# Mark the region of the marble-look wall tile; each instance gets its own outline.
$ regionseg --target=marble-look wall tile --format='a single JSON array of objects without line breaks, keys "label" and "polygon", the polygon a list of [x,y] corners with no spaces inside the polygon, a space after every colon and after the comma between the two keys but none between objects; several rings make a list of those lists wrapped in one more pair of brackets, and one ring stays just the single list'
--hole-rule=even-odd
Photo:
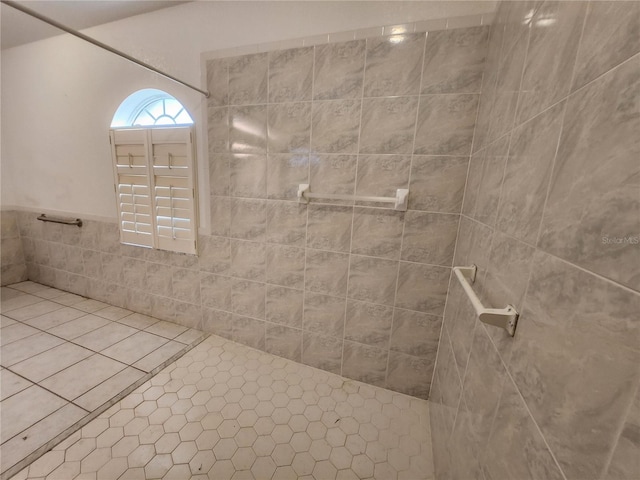
[{"label": "marble-look wall tile", "polygon": [[189,303],[200,305],[200,272],[186,268],[177,268],[173,270],[172,281],[172,293],[174,298],[182,300]]},{"label": "marble-look wall tile", "polygon": [[248,105],[246,106],[235,106],[229,108],[229,149],[233,152],[242,153],[265,154],[267,151],[267,105]]},{"label": "marble-look wall tile", "polygon": [[[357,163],[357,155],[318,155],[312,154],[310,158],[310,184],[313,191],[322,193],[354,195],[355,187]],[[323,202],[339,203],[343,201],[337,201],[323,200]]]},{"label": "marble-look wall tile", "polygon": [[400,262],[400,266],[398,278],[398,286],[395,306],[402,308],[438,315],[443,315],[451,268],[404,262]]},{"label": "marble-look wall tile", "polygon": [[338,338],[342,338],[344,334],[345,312],[345,299],[331,296],[305,292],[304,309],[303,330],[330,335]]},{"label": "marble-look wall tile", "polygon": [[[538,251],[532,259],[533,266],[530,283],[525,302],[527,310],[534,314],[537,322],[546,325],[558,325],[567,330],[579,330],[585,335],[625,346],[630,349],[637,350],[640,337],[640,327],[633,317],[640,307],[640,295],[618,286],[565,262]],[[581,293],[590,292],[588,296]]]},{"label": "marble-look wall tile", "polygon": [[232,279],[231,304],[233,312],[240,315],[263,319],[265,316],[265,307],[266,285],[262,283],[244,280]]},{"label": "marble-look wall tile", "polygon": [[231,199],[230,224],[229,236],[234,238],[257,241],[264,241],[266,226],[266,201],[257,199],[235,199]]},{"label": "marble-look wall tile", "polygon": [[314,292],[337,296],[345,296],[347,288],[347,275],[350,255],[339,253],[308,249],[305,271],[305,289]]},{"label": "marble-look wall tile", "polygon": [[469,161],[469,157],[441,156],[414,156],[412,161],[410,187],[409,206],[410,210],[425,210],[434,212],[457,213],[461,211]]},{"label": "marble-look wall tile", "polygon": [[353,211],[351,207],[334,206],[324,205],[310,205],[308,209],[307,232],[307,246],[312,248],[342,252],[346,252],[350,251]]},{"label": "marble-look wall tile", "polygon": [[640,439],[638,433],[640,430],[640,393],[636,393],[618,440],[609,466],[605,478],[608,480],[615,480],[619,479],[628,480],[632,480],[640,471],[640,457],[636,454],[640,448]]},{"label": "marble-look wall tile", "polygon": [[228,105],[228,87],[229,83],[228,70],[228,59],[224,58],[210,60],[206,62],[207,76],[207,89],[210,95],[208,99],[208,104],[215,106]]},{"label": "marble-look wall tile", "polygon": [[494,141],[511,130],[514,125],[521,84],[523,70],[525,65],[526,51],[529,39],[529,35],[521,35],[514,45],[509,45],[509,36],[505,38],[504,51],[500,59],[496,75],[495,91],[492,100],[493,105],[490,122],[486,136],[487,143]]},{"label": "marble-look wall tile", "polygon": [[231,277],[202,273],[200,283],[201,298],[203,306],[222,310],[231,311],[232,307],[231,299],[232,283]]},{"label": "marble-look wall tile", "polygon": [[468,363],[464,378],[463,398],[469,418],[467,428],[467,433],[476,457],[480,457],[488,439],[505,379],[507,375],[499,355],[493,346],[483,327],[477,327],[475,331]]},{"label": "marble-look wall tile", "polygon": [[478,94],[450,94],[448,95],[427,95],[420,98],[414,154],[429,155],[468,155],[471,151],[471,146],[478,102]]},{"label": "marble-look wall tile", "polygon": [[386,387],[404,393],[421,398],[427,398],[434,365],[433,360],[424,358],[410,356],[399,352],[389,351],[389,357]]},{"label": "marble-look wall tile", "polygon": [[414,211],[406,212],[401,255],[402,260],[435,265],[451,266],[455,248],[459,219],[458,215],[443,214]]},{"label": "marble-look wall tile", "polygon": [[425,33],[416,33],[374,38],[367,40],[366,67],[364,81],[364,97],[376,97],[404,95],[415,95],[419,92],[421,71],[425,41]]},{"label": "marble-look wall tile", "polygon": [[[409,179],[411,164],[411,157],[407,155],[359,155],[356,184],[356,195],[373,196],[384,196],[395,197],[397,188],[408,188]],[[372,206],[380,206],[380,204],[371,202]]]},{"label": "marble-look wall tile", "polygon": [[[567,311],[566,307],[558,309],[552,301],[525,302],[513,348],[519,354],[513,355],[510,363],[511,373],[530,411],[567,478],[577,479],[590,477],[594,472],[603,472],[612,446],[640,380],[637,367],[640,357],[639,351],[625,348],[605,337],[594,335],[592,330],[582,330],[571,326],[583,323],[583,311],[589,319],[591,302],[577,302],[578,298],[563,297],[560,301],[573,303],[574,307],[569,320],[557,314],[561,311]],[[537,298],[545,284],[553,278],[534,268],[530,287],[531,297]],[[608,308],[606,313],[600,314],[603,322],[612,309]],[[608,303],[617,314],[617,305]],[[567,291],[567,287],[559,285],[558,290]]]},{"label": "marble-look wall tile", "polygon": [[227,273],[230,267],[231,256],[230,243],[230,239],[226,237],[210,236],[201,235],[198,240],[199,246],[200,269],[212,273],[222,274]]},{"label": "marble-look wall tile", "polygon": [[303,306],[304,291],[271,285],[267,285],[266,292],[266,320],[270,322],[285,325],[291,327],[302,328]]},{"label": "marble-look wall tile", "polygon": [[276,355],[301,363],[302,354],[302,331],[300,330],[278,325],[267,324],[266,329],[265,350],[270,353]]},{"label": "marble-look wall tile", "polygon": [[506,233],[531,244],[536,243],[548,187],[561,129],[565,103],[561,103],[517,128],[512,135],[497,216],[497,228]]},{"label": "marble-look wall tile", "polygon": [[[530,37],[517,112],[517,122],[521,123],[544,110],[567,95],[569,91],[587,4],[587,2],[568,2],[554,1],[544,3],[537,11],[533,18]],[[552,50],[555,55],[548,55]]]},{"label": "marble-look wall tile", "polygon": [[266,155],[243,154],[237,153],[229,158],[230,184],[229,195],[238,197],[265,198],[267,191],[267,159]]},{"label": "marble-look wall tile", "polygon": [[228,60],[229,82],[228,90],[229,92],[229,103],[232,105],[242,105],[262,103],[267,103],[268,67],[268,56],[265,52],[233,58]]},{"label": "marble-look wall tile", "polygon": [[344,345],[344,354],[342,372],[343,376],[374,385],[380,386],[384,386],[388,357],[388,350],[384,350],[373,347],[352,342],[345,340]]},{"label": "marble-look wall tile", "polygon": [[364,256],[351,255],[349,274],[349,285],[348,296],[354,299],[391,306],[394,304],[398,274],[398,262],[396,261]]},{"label": "marble-look wall tile", "polygon": [[397,97],[369,98],[363,100],[362,111],[361,130],[359,144],[359,153],[404,154],[411,153],[415,131],[416,113],[418,105],[418,97],[413,96],[409,97]]},{"label": "marble-look wall tile", "polygon": [[396,308],[393,314],[393,325],[390,340],[390,349],[399,352],[415,356],[433,358],[437,352],[443,318],[414,311],[405,310]]},{"label": "marble-look wall tile", "polygon": [[389,343],[391,328],[393,311],[392,307],[352,300],[348,300],[347,304],[345,328],[345,338],[350,340],[382,349],[386,349]]},{"label": "marble-look wall tile", "polygon": [[449,336],[455,367],[462,381],[467,365],[475,330],[478,326],[479,321],[472,305],[470,301],[464,292],[456,278],[451,286],[445,313],[445,329]]},{"label": "marble-look wall tile", "polygon": [[303,337],[302,363],[324,370],[334,373],[341,373],[341,367],[343,344],[343,340],[336,338],[327,336],[304,332]]},{"label": "marble-look wall tile", "polygon": [[489,29],[487,26],[479,27],[428,32],[422,78],[421,94],[445,93],[479,93],[481,85],[486,53]]},{"label": "marble-look wall tile", "polygon": [[356,98],[361,95],[364,72],[366,41],[362,40],[317,46],[315,52],[314,87],[313,100]]},{"label": "marble-look wall tile", "polygon": [[304,281],[305,259],[305,250],[300,248],[280,245],[266,245],[266,282],[296,288],[302,288]]},{"label": "marble-look wall tile", "polygon": [[213,106],[209,103],[207,113],[208,111],[208,149],[210,157],[216,153],[223,153],[227,151],[229,147],[229,111],[228,107],[221,107]]},{"label": "marble-look wall tile", "polygon": [[209,186],[211,195],[225,196],[229,195],[230,185],[230,163],[232,155],[224,153],[212,153],[209,154]]},{"label": "marble-look wall tile", "polygon": [[[511,381],[507,380],[504,386],[491,434],[487,446],[482,468],[485,478],[495,480],[504,478],[561,480],[565,478],[556,464],[552,455],[539,432],[515,386]],[[591,472],[585,478],[592,478]],[[521,448],[524,444],[528,448]]]},{"label": "marble-look wall tile", "polygon": [[[124,265],[123,277],[123,281],[126,286],[132,288],[139,288],[142,284],[143,286],[146,276],[147,263],[142,260],[135,259],[131,258],[132,259],[127,259]],[[183,274],[183,279],[187,280],[187,274]],[[84,273],[89,276],[86,271]],[[199,272],[195,271],[196,275]],[[175,287],[174,288],[174,292],[176,292]],[[199,282],[199,279],[195,280]]]},{"label": "marble-look wall tile", "polygon": [[311,109],[311,103],[305,102],[299,102],[295,103],[284,103],[270,104],[268,107],[268,145],[269,153],[293,153],[301,155],[306,154],[309,150],[310,145]]},{"label": "marble-look wall tile", "polygon": [[223,196],[210,196],[210,227],[212,235],[228,237],[230,233],[230,228],[231,214],[230,210],[231,206],[231,201],[229,197]]},{"label": "marble-look wall tile", "polygon": [[270,243],[275,243],[301,247],[305,245],[306,233],[307,205],[297,203],[280,201],[268,201],[267,206],[266,233],[266,241]]},{"label": "marble-look wall tile", "polygon": [[[531,246],[498,232],[494,233],[489,261],[486,271],[486,275],[478,280],[475,289],[489,308],[503,308],[511,304],[517,311],[521,311],[532,265],[535,249]],[[490,328],[489,332],[499,351],[505,358],[509,358],[509,352],[513,344],[513,340],[507,332],[501,329]]]},{"label": "marble-look wall tile", "polygon": [[310,100],[312,95],[312,80],[314,53],[314,49],[310,47],[269,52],[269,102],[273,103]]},{"label": "marble-look wall tile", "polygon": [[472,156],[469,175],[479,176],[475,201],[473,217],[477,220],[485,224],[494,227],[496,220],[501,188],[503,182],[504,166],[507,158],[509,143],[509,136],[505,136],[488,146],[481,159],[482,163],[478,169],[475,168],[477,164]]},{"label": "marble-look wall tile", "polygon": [[265,350],[265,322],[252,318],[234,315],[232,319],[233,323],[232,340],[260,350]]},{"label": "marble-look wall tile", "polygon": [[637,268],[640,200],[635,179],[640,173],[640,138],[637,134],[640,129],[640,71],[637,67],[637,62],[629,61],[569,97],[562,136],[551,181],[551,187],[542,223],[539,247],[548,252],[640,291],[640,273]]},{"label": "marble-look wall tile", "polygon": [[405,213],[373,208],[365,208],[357,207],[354,209],[351,253],[361,255],[385,258],[398,260],[400,256],[400,248],[402,240],[402,233]]},{"label": "marble-look wall tile", "polygon": [[321,153],[356,153],[358,148],[359,128],[361,113],[361,100],[335,100],[333,101],[314,102],[312,106],[311,147],[314,152]]},{"label": "marble-look wall tile", "polygon": [[266,276],[266,270],[267,266],[266,257],[266,248],[264,243],[260,242],[254,242],[232,239],[230,240],[231,260],[229,273],[233,276],[258,281],[264,281]]},{"label": "marble-look wall tile", "polygon": [[[172,296],[172,271],[171,267],[160,264],[147,263],[146,280],[146,284],[149,291],[155,295],[168,296]],[[114,258],[103,255],[103,273],[107,271],[110,267],[107,265],[114,266]],[[104,280],[112,283],[113,275],[104,275]],[[118,266],[118,271],[122,271],[121,267]]]},{"label": "marble-look wall tile", "polygon": [[626,60],[640,51],[640,3],[633,1],[600,2],[593,1],[588,4],[585,24],[576,62],[572,90],[576,90],[605,72]]},{"label": "marble-look wall tile", "polygon": [[[88,250],[84,250],[82,254],[84,269],[86,275],[92,278],[102,278],[102,270],[101,253],[94,251]],[[146,264],[145,267],[146,270]]]},{"label": "marble-look wall tile", "polygon": [[233,316],[231,313],[223,311],[203,308],[203,312],[202,327],[204,331],[218,335],[231,340],[233,336]]}]

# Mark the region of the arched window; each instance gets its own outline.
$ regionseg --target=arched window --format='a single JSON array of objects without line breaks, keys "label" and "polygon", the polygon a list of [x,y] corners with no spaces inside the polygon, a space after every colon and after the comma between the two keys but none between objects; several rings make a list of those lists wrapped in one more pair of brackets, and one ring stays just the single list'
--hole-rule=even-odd
[{"label": "arched window", "polygon": [[110,135],[121,242],[128,244],[192,254],[197,253],[195,175],[195,157],[193,120],[179,101],[165,92],[153,89],[143,89],[129,96],[121,103],[112,120]]},{"label": "arched window", "polygon": [[123,101],[116,112],[111,123],[111,128],[141,127],[160,126],[183,125],[191,125],[194,123],[190,115],[181,103],[174,97],[163,91],[155,89],[143,89],[132,94]]}]

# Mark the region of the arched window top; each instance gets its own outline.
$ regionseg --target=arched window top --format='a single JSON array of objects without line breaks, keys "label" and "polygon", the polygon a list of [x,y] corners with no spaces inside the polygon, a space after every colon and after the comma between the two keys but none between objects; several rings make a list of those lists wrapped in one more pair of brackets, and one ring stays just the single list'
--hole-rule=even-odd
[{"label": "arched window top", "polygon": [[155,89],[143,89],[132,94],[123,101],[118,108],[112,120],[111,128],[136,127],[183,125],[190,125],[194,123],[190,115],[181,103],[172,96],[163,91]]}]

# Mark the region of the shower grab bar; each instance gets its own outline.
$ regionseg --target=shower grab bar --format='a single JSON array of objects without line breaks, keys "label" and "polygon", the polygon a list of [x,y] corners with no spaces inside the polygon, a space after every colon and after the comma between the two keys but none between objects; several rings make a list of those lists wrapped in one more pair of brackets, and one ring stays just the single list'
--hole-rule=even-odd
[{"label": "shower grab bar", "polygon": [[477,270],[476,265],[465,267],[454,267],[453,270],[455,274],[472,304],[479,318],[483,323],[505,329],[512,337],[514,336],[518,318],[518,313],[512,305],[508,305],[504,308],[499,309],[491,308],[485,308],[480,300],[471,286],[475,281]]},{"label": "shower grab bar", "polygon": [[82,228],[83,223],[81,219],[77,218],[78,219],[66,219],[58,217],[48,217],[44,214],[42,214],[36,219],[45,222],[49,222],[62,224],[69,225],[75,225]]},{"label": "shower grab bar", "polygon": [[336,200],[359,201],[365,201],[383,203],[390,203],[394,204],[394,209],[400,211],[406,211],[407,209],[409,189],[397,189],[395,197],[362,196],[338,194],[310,193],[310,184],[299,184],[298,192],[297,196],[299,200],[308,203],[311,198]]}]

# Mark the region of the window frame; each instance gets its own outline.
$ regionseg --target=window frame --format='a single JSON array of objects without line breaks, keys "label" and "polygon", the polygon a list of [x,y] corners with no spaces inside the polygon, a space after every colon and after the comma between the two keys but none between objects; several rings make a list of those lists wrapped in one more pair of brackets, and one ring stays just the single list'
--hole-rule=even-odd
[{"label": "window frame", "polygon": [[[114,179],[114,188],[121,243],[141,247],[197,255],[198,247],[198,210],[195,129],[194,125],[112,127],[109,133]],[[142,194],[136,195],[133,185],[147,185],[150,234],[148,239],[141,241],[146,233],[138,231],[138,226],[148,225],[137,219],[147,214],[139,214],[136,210],[136,205],[146,206],[142,203],[136,204],[136,196],[143,198]],[[171,152],[161,157],[154,157],[155,146],[184,146],[184,155],[172,156]],[[125,146],[143,146],[134,150],[139,158],[141,149],[144,154],[144,161],[132,159],[130,155],[127,162],[119,162],[126,150]],[[121,182],[124,176],[135,177],[140,183],[131,183],[131,203],[124,202],[122,198],[129,195],[124,187],[130,184]],[[169,201],[170,215],[159,215],[160,209],[166,211],[166,199],[159,192],[169,186]],[[171,226],[160,225],[159,218],[169,219]],[[176,221],[189,223],[189,228],[176,227]],[[175,208],[175,202],[186,204],[187,208]],[[179,189],[180,195],[175,198],[171,195],[174,189]],[[167,228],[171,229],[172,236],[168,237],[165,233]],[[134,211],[128,211],[122,206],[132,206]],[[135,231],[125,228],[125,224],[132,225]],[[173,215],[176,209],[182,211],[181,215]],[[178,163],[171,164],[177,157]],[[183,215],[188,210],[188,218]],[[159,187],[158,179],[162,180]]]}]

